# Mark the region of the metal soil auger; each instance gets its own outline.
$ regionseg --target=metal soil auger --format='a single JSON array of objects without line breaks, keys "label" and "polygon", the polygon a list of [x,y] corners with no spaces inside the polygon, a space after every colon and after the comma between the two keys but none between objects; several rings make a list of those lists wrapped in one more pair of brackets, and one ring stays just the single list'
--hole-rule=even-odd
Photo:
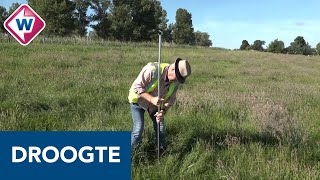
[{"label": "metal soil auger", "polygon": [[[157,122],[157,153],[158,163],[160,163],[160,139],[159,141],[160,137],[160,122]],[[158,30],[159,40],[159,45],[158,62],[158,77],[160,78],[160,71],[161,55],[161,44],[162,30]],[[158,97],[160,100],[160,80],[158,82]],[[160,113],[161,108],[162,107],[158,106],[158,113]]]}]

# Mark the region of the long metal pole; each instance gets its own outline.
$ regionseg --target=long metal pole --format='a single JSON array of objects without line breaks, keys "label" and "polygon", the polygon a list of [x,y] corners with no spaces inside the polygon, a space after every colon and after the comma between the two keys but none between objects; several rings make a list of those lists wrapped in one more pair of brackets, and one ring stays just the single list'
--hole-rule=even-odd
[{"label": "long metal pole", "polygon": [[[160,29],[158,33],[159,37],[159,46],[158,63],[158,98],[160,99],[160,71],[161,55],[161,40],[162,32]],[[160,139],[159,141],[160,137],[160,122],[161,121],[157,122],[157,151],[158,163],[160,163]],[[158,106],[158,113],[160,113],[160,106]]]}]

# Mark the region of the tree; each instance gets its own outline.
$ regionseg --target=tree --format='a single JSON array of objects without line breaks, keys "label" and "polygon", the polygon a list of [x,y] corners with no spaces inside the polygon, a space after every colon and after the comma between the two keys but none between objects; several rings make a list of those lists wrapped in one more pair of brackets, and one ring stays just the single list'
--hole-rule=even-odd
[{"label": "tree", "polygon": [[131,15],[130,1],[128,0],[127,1],[123,0],[113,0],[113,3],[110,8],[110,14],[108,18],[111,23],[110,31],[112,39],[113,38],[122,41],[130,41],[132,37],[133,28],[132,13]]},{"label": "tree", "polygon": [[209,38],[209,34],[206,32],[202,32],[198,31],[194,33],[195,37],[195,45],[207,47],[210,47],[212,45],[212,41]]},{"label": "tree", "polygon": [[288,53],[291,54],[296,54],[307,55],[311,55],[313,53],[310,45],[306,42],[302,36],[297,36],[294,41],[295,42],[291,42],[289,47],[288,48]]},{"label": "tree", "polygon": [[166,12],[161,6],[160,1],[154,0],[114,0],[110,10],[109,20],[111,21],[111,27],[110,29],[112,38],[122,41],[152,41],[158,40],[157,30],[160,28],[164,30],[164,36],[166,36],[167,23]]},{"label": "tree", "polygon": [[4,21],[6,20],[8,16],[8,13],[5,8],[6,7],[0,6],[0,33],[5,33],[6,31],[3,25]]},{"label": "tree", "polygon": [[173,36],[174,24],[172,23],[170,23],[166,29],[165,29],[163,34],[164,34],[163,36],[163,40],[166,42],[172,43],[173,41]]},{"label": "tree", "polygon": [[243,40],[241,46],[240,45],[240,50],[247,50],[247,49],[250,45],[247,40]]},{"label": "tree", "polygon": [[75,17],[74,19],[75,4],[74,2],[67,0],[40,0],[42,1],[36,0],[28,0],[28,4],[43,18],[46,23],[46,27],[43,32],[45,35],[52,36],[68,36],[74,33],[76,21]]},{"label": "tree", "polygon": [[73,1],[75,4],[75,8],[76,10],[74,14],[76,19],[76,28],[77,34],[79,34],[81,36],[85,36],[86,34],[87,29],[86,28],[90,22],[88,17],[87,16],[87,11],[90,4],[90,0],[73,0]]},{"label": "tree", "polygon": [[94,13],[90,18],[94,23],[94,25],[92,25],[93,30],[94,29],[98,36],[105,39],[109,37],[110,36],[110,32],[111,22],[108,18],[109,12],[108,14],[109,7],[110,9],[111,4],[110,0],[91,0],[90,7],[93,9]]},{"label": "tree", "polygon": [[192,23],[192,15],[185,9],[179,8],[176,12],[176,21],[173,34],[174,36],[174,42],[178,44],[186,44],[193,45],[195,42],[195,38],[193,33],[194,31]]},{"label": "tree", "polygon": [[257,40],[256,39],[251,47],[251,49],[258,51],[264,51],[263,45],[265,44],[265,41]]},{"label": "tree", "polygon": [[276,39],[270,43],[267,50],[268,52],[277,53],[284,53],[285,48],[284,46],[284,42],[282,41],[278,41],[280,40]]},{"label": "tree", "polygon": [[[163,41],[167,42],[171,42],[172,40],[172,25],[170,28],[167,24],[169,20],[167,18],[167,14],[166,10],[163,9],[161,5],[160,1],[155,1],[155,15],[154,15],[156,27],[157,27],[162,30],[163,34],[162,37]],[[158,41],[158,35],[155,33],[154,32],[151,36],[153,41]]]},{"label": "tree", "polygon": [[16,3],[14,3],[10,6],[9,11],[9,15],[10,15],[22,4]]},{"label": "tree", "polygon": [[317,51],[316,48],[310,48],[310,51],[308,55],[316,56],[317,55]]},{"label": "tree", "polygon": [[151,41],[153,35],[157,34],[154,30],[158,29],[161,22],[162,10],[162,8],[159,1],[154,0],[131,0],[134,2],[131,4],[132,12],[132,19],[134,27],[133,34],[133,40],[136,41]]},{"label": "tree", "polygon": [[320,42],[319,42],[316,47],[317,54],[320,55]]}]

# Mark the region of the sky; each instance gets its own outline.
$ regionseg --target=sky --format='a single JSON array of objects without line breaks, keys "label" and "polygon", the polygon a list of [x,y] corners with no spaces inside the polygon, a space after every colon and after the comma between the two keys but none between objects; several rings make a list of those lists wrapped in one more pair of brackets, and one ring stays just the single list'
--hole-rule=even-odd
[{"label": "sky", "polygon": [[[320,0],[267,0],[263,1],[251,0],[167,0],[161,0],[161,5],[167,12],[167,17],[170,23],[175,23],[175,16],[177,8],[184,8],[192,15],[192,19],[194,30],[208,33],[213,43],[213,47],[220,47],[230,49],[236,49],[240,47],[242,40],[247,40],[251,45],[256,40],[261,40],[265,41],[267,45],[276,39],[281,40],[285,43],[285,46],[289,46],[297,36],[303,36],[306,41],[314,48],[320,41]],[[26,0],[0,0],[0,6],[9,7],[13,2],[26,3]]]}]

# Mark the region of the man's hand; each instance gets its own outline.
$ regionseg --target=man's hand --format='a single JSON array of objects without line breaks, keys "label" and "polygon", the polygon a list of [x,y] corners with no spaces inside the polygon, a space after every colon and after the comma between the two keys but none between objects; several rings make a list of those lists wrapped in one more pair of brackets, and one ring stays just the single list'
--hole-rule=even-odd
[{"label": "man's hand", "polygon": [[164,115],[164,111],[162,110],[159,111],[161,112],[157,112],[154,116],[156,117],[157,124],[158,123],[163,119]]},{"label": "man's hand", "polygon": [[140,96],[151,103],[156,106],[160,106],[160,104],[165,100],[161,98],[160,100],[158,97],[155,97],[151,95],[150,94],[145,92],[145,93],[140,94]]},{"label": "man's hand", "polygon": [[152,97],[150,101],[153,105],[157,106],[161,106],[159,105],[165,100],[161,98],[160,100],[158,97]]}]

